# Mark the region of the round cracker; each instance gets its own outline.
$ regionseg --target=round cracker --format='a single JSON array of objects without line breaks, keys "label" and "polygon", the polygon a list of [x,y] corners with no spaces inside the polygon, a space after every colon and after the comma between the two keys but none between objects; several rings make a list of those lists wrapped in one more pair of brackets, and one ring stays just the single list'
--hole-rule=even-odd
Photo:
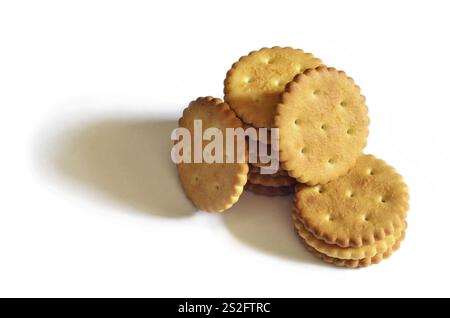
[{"label": "round cracker", "polygon": [[323,185],[313,186],[297,186],[294,201],[294,205],[298,212],[298,218],[310,232],[319,239],[329,244],[334,244],[344,247],[358,247],[371,244],[392,234],[403,225],[409,206],[409,198],[408,189],[401,176],[383,161],[371,155],[364,155],[357,160],[356,164],[347,175]]},{"label": "round cracker", "polygon": [[278,187],[272,187],[255,184],[249,182],[245,185],[245,189],[249,191],[258,195],[273,196],[286,196],[292,194],[294,189],[292,186]]},{"label": "round cracker", "polygon": [[248,181],[253,184],[257,184],[265,186],[274,187],[292,186],[293,185],[298,182],[296,180],[288,176],[280,176],[264,175],[256,173],[250,173],[248,176]]},{"label": "round cracker", "polygon": [[279,128],[279,138],[280,160],[283,167],[289,174],[300,182],[312,185],[326,183],[347,173],[361,154],[366,144],[369,122],[367,106],[358,86],[343,72],[333,68],[319,67],[299,75],[288,85],[280,103],[277,107],[273,126]]},{"label": "round cracker", "polygon": [[[231,207],[238,199],[243,192],[243,188],[247,181],[248,167],[248,163],[179,163],[177,166],[179,176],[185,192],[189,198],[199,209],[210,212],[221,212]],[[179,121],[179,127],[187,128],[191,134],[191,149],[193,149],[194,137],[194,120],[202,120],[202,127],[203,131],[211,127],[219,128],[222,132],[224,137],[224,142],[226,142],[225,128],[237,128],[242,127],[242,122],[230,108],[227,104],[222,102],[222,100],[210,97],[201,97],[191,103],[183,112],[183,116]]]},{"label": "round cracker", "polygon": [[361,247],[350,247],[344,248],[334,244],[330,244],[318,239],[304,227],[301,221],[298,221],[297,212],[294,208],[293,217],[294,226],[297,231],[299,236],[310,246],[319,252],[333,258],[351,260],[360,260],[374,257],[378,254],[381,255],[393,247],[396,242],[401,238],[406,227],[406,222],[391,235],[386,236],[384,240],[377,241],[370,245],[365,245]]},{"label": "round cracker", "polygon": [[224,90],[225,100],[244,122],[252,125],[256,127],[271,127],[275,108],[278,103],[280,98],[280,94],[284,91],[285,85],[293,79],[295,75],[303,72],[308,69],[314,68],[322,64],[321,60],[314,57],[311,53],[306,53],[301,50],[288,47],[283,48],[279,47],[263,48],[258,51],[253,51],[248,55],[240,58],[227,73],[224,83]]}]

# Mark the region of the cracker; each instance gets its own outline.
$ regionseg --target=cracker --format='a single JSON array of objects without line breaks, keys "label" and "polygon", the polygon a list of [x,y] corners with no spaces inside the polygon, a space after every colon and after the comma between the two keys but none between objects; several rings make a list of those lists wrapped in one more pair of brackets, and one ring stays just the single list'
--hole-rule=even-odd
[{"label": "cracker", "polygon": [[296,180],[288,176],[279,176],[265,175],[250,173],[248,176],[248,181],[253,184],[258,184],[260,185],[274,187],[291,186],[298,182],[296,182]]},{"label": "cracker", "polygon": [[253,51],[248,55],[240,58],[227,73],[224,83],[224,90],[225,100],[244,122],[252,125],[256,127],[271,127],[275,108],[280,99],[280,94],[284,91],[285,85],[293,79],[295,75],[303,72],[308,69],[314,68],[322,64],[321,60],[316,58],[311,53],[306,53],[301,50],[291,48],[272,47],[274,48],[263,48],[258,51]]},{"label": "cracker", "polygon": [[[177,166],[179,176],[185,192],[188,197],[199,209],[210,212],[221,212],[229,208],[236,202],[243,191],[243,188],[247,181],[248,167],[248,163],[179,163]],[[230,108],[227,104],[218,99],[210,97],[201,97],[191,103],[183,112],[183,116],[179,121],[179,127],[188,128],[194,137],[194,120],[202,120],[203,131],[210,127],[215,127],[223,131],[225,141],[226,139],[225,129],[242,127],[242,122]],[[192,148],[193,149],[193,138],[191,138]]]},{"label": "cracker", "polygon": [[401,242],[404,238],[404,234],[393,246],[383,253],[377,254],[371,258],[367,258],[358,260],[349,260],[330,257],[325,254],[319,252],[309,245],[300,237],[299,238],[306,248],[308,250],[316,256],[327,263],[335,265],[339,267],[356,268],[367,267],[370,265],[378,264],[383,260],[389,258],[392,254],[394,252],[399,249]]},{"label": "cracker", "polygon": [[245,189],[249,191],[258,195],[273,196],[284,196],[292,194],[294,189],[292,186],[278,187],[272,187],[255,184],[249,182],[245,185]]},{"label": "cracker", "polygon": [[319,252],[333,258],[351,260],[357,260],[371,258],[378,254],[382,255],[384,253],[394,246],[394,245],[402,236],[406,227],[406,222],[391,235],[386,236],[384,240],[377,241],[373,244],[360,247],[350,247],[344,248],[334,244],[329,244],[316,238],[313,234],[309,232],[297,218],[297,211],[294,209],[293,218],[294,226],[301,238],[310,246]]},{"label": "cracker", "polygon": [[326,183],[339,177],[345,175],[362,153],[365,146],[368,133],[369,118],[364,96],[361,95],[359,87],[355,85],[353,79],[347,77],[344,72],[322,66],[305,72],[296,76],[292,82],[288,84],[275,113],[274,126],[279,128],[279,139],[280,159],[283,169],[300,182],[312,185]]},{"label": "cracker", "polygon": [[401,176],[383,161],[371,155],[364,155],[357,160],[356,164],[347,175],[323,185],[313,186],[297,186],[294,201],[294,205],[298,212],[298,218],[310,232],[319,239],[329,244],[336,244],[342,247],[358,247],[371,244],[392,234],[403,225],[409,206],[409,198],[408,189]]}]

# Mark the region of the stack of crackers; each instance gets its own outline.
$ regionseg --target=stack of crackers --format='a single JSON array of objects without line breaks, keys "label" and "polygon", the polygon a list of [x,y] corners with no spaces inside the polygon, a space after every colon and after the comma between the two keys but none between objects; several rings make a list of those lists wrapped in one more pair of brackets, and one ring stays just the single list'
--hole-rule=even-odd
[{"label": "stack of crackers", "polygon": [[[249,162],[249,171],[247,184],[245,185],[245,189],[258,195],[273,196],[283,196],[292,194],[297,183],[296,179],[289,176],[288,172],[281,167],[280,166],[278,158],[268,158],[265,154],[272,154],[278,151],[277,148],[270,143],[270,139],[267,139],[268,143],[259,140],[255,140],[256,148],[259,151],[256,151],[255,156],[256,160],[253,162]],[[278,168],[271,168],[273,163],[267,160],[276,160],[275,166]],[[248,137],[250,144],[252,137],[250,133]],[[261,156],[261,147],[262,149],[264,154]],[[252,148],[247,150],[251,152]]]},{"label": "stack of crackers", "polygon": [[341,266],[355,268],[377,263],[391,255],[399,246],[405,235],[409,196],[407,187],[402,178],[394,169],[378,158],[363,153],[367,141],[369,121],[367,106],[358,86],[342,71],[323,65],[321,60],[301,50],[290,48],[273,47],[261,49],[239,59],[228,72],[224,84],[224,100],[205,96],[190,103],[179,122],[179,126],[194,132],[194,120],[199,119],[203,120],[203,129],[214,127],[219,129],[252,127],[269,129],[269,134],[276,132],[279,138],[278,146],[274,147],[268,139],[253,136],[261,147],[269,152],[278,151],[280,168],[270,174],[262,174],[263,161],[226,163],[179,163],[177,167],[184,190],[193,203],[202,210],[222,212],[236,203],[245,188],[256,193],[270,196],[294,193],[292,216],[294,227],[301,241],[312,253],[326,262]]}]

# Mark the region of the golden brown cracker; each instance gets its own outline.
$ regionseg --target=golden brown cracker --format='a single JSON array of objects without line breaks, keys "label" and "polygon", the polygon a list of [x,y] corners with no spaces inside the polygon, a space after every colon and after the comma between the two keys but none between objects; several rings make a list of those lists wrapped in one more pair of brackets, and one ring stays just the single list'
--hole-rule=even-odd
[{"label": "golden brown cracker", "polygon": [[275,113],[274,126],[279,128],[279,137],[280,161],[284,170],[300,182],[312,185],[326,183],[343,175],[351,168],[364,149],[368,133],[369,118],[364,96],[361,95],[359,87],[342,71],[322,66],[315,69],[310,69],[295,77],[292,82],[288,84]]},{"label": "golden brown cracker", "polygon": [[348,174],[324,185],[310,187],[302,185],[297,186],[294,202],[295,207],[298,212],[298,219],[303,223],[305,227],[319,239],[329,244],[336,244],[342,247],[360,247],[364,245],[372,244],[376,241],[385,239],[386,235],[390,235],[403,225],[409,206],[409,200],[408,189],[401,176],[383,161],[371,155],[364,155],[358,159],[355,166],[350,170]]},{"label": "golden brown cracker", "polygon": [[[248,167],[248,163],[206,163],[183,163],[177,164],[178,173],[185,192],[191,201],[200,209],[210,212],[221,212],[231,207],[239,198],[247,181]],[[224,141],[226,137],[225,128],[237,128],[242,127],[242,122],[230,108],[227,104],[218,99],[210,97],[201,97],[191,103],[183,112],[183,116],[179,121],[179,127],[187,128],[191,134],[191,147],[193,150],[194,120],[202,120],[203,131],[212,126],[219,129],[223,132]]]},{"label": "golden brown cracker", "polygon": [[285,85],[293,79],[295,75],[303,72],[308,69],[314,68],[322,64],[321,60],[314,57],[312,54],[288,47],[273,47],[271,48],[263,48],[258,51],[253,51],[249,55],[241,57],[232,67],[228,72],[224,84],[224,90],[225,100],[243,121],[256,127],[271,127],[275,108],[280,99],[280,94],[284,91]]}]

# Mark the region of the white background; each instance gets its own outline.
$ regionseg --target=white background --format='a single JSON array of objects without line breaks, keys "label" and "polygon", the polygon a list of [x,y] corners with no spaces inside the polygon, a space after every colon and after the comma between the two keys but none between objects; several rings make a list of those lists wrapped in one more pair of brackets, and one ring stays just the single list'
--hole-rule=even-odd
[{"label": "white background", "polygon": [[[294,296],[450,296],[449,254],[450,210],[448,201],[450,173],[449,126],[450,22],[448,1],[310,1],[77,1],[0,1],[0,130],[1,152],[0,181],[0,296]],[[169,134],[187,103],[198,96],[210,95],[221,97],[225,73],[236,59],[252,50],[275,45],[298,47],[313,53],[328,65],[344,70],[357,81],[367,99],[371,121],[368,151],[396,167],[410,186],[411,204],[407,237],[399,251],[381,264],[360,270],[338,269],[323,263],[306,252],[297,240],[290,221],[290,198],[273,199],[247,194],[230,210],[218,216],[196,211],[182,192],[169,156],[170,145]]]}]

